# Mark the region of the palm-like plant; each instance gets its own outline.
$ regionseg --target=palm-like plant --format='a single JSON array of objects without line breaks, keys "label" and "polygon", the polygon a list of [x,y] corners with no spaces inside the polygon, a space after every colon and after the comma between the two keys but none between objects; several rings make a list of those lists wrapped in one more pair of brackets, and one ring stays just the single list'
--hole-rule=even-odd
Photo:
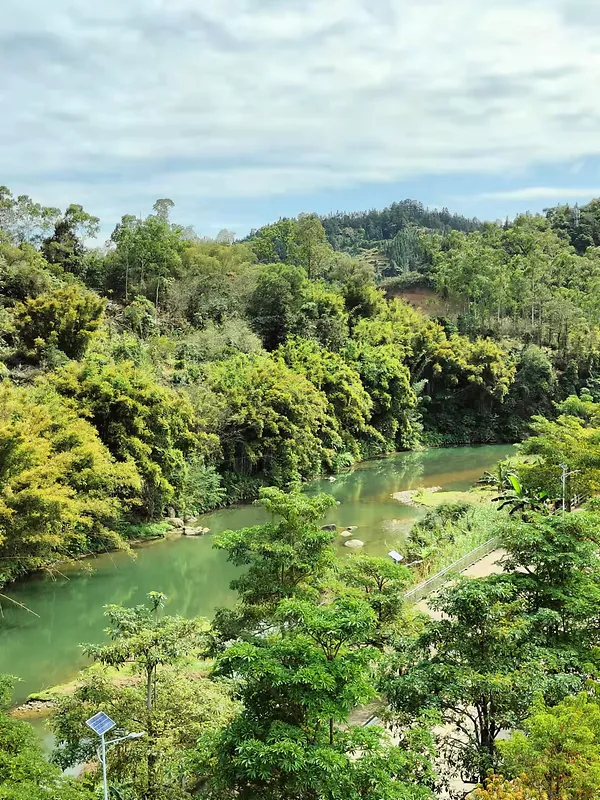
[{"label": "palm-like plant", "polygon": [[509,487],[508,476],[509,473],[507,468],[503,463],[499,463],[496,472],[485,471],[482,477],[476,482],[476,486],[481,486],[493,488],[499,492],[503,491]]},{"label": "palm-like plant", "polygon": [[521,482],[516,474],[512,473],[507,473],[505,477],[504,490],[498,497],[493,498],[493,502],[499,502],[498,511],[508,507],[510,514],[520,513],[524,516],[529,512],[540,512],[548,509],[549,503],[549,498],[547,493],[543,492],[531,495]]}]

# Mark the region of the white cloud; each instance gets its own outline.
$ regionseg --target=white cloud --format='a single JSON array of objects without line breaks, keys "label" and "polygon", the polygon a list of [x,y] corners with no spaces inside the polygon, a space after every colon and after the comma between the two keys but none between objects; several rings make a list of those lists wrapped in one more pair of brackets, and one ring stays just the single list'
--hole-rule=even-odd
[{"label": "white cloud", "polygon": [[[212,198],[250,198],[307,192],[435,174],[487,172],[505,175],[545,163],[578,161],[600,153],[600,6],[593,0],[343,0],[104,0],[95,4],[75,0],[4,0],[0,55],[0,181],[52,203],[86,202],[96,211],[112,217],[149,205],[155,196],[170,196],[188,208],[209,204]],[[566,197],[565,190],[531,187],[520,199]]]},{"label": "white cloud", "polygon": [[512,200],[516,201],[525,200],[548,200],[557,201],[584,198],[590,199],[600,196],[600,188],[548,187],[534,187],[525,187],[512,190],[481,193],[477,198],[489,200]]}]

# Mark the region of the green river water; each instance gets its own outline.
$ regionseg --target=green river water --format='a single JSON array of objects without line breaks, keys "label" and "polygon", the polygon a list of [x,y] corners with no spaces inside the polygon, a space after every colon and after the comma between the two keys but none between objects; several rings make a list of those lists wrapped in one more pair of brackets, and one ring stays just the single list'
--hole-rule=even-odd
[{"label": "green river water", "polygon": [[[167,612],[189,617],[199,615],[210,617],[217,606],[230,604],[234,599],[228,587],[236,571],[226,561],[224,554],[213,549],[209,535],[201,538],[178,537],[151,543],[137,549],[134,556],[123,553],[107,554],[85,563],[88,569],[74,568],[54,580],[47,577],[32,579],[14,588],[9,595],[35,612],[38,618],[3,600],[3,618],[0,622],[0,672],[15,675],[21,679],[14,698],[16,703],[22,703],[29,694],[69,679],[86,663],[79,650],[79,643],[102,641],[104,624],[103,606],[110,603],[132,605],[143,602],[147,593],[153,590],[164,592],[168,596]],[[403,505],[391,497],[393,492],[424,487],[440,486],[445,490],[466,490],[488,469],[512,452],[511,446],[493,445],[477,447],[428,450],[418,453],[404,453],[362,464],[351,472],[337,477],[335,482],[320,480],[312,483],[309,489],[328,491],[340,502],[324,521],[344,526],[357,525],[355,536],[365,542],[364,552],[381,555],[398,545],[414,520],[423,513],[420,509]],[[207,514],[201,522],[214,533],[262,523],[267,515],[257,506],[239,506]],[[350,552],[340,545],[340,553]]]}]

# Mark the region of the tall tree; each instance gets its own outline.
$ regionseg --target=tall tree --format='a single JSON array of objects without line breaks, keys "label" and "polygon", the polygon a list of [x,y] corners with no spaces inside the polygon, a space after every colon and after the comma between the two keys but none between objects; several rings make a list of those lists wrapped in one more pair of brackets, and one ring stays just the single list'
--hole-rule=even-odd
[{"label": "tall tree", "polygon": [[316,597],[316,587],[334,562],[335,554],[332,545],[334,533],[320,529],[318,523],[328,509],[336,503],[331,496],[323,494],[311,498],[296,488],[288,493],[276,488],[262,489],[259,502],[273,517],[272,523],[219,534],[215,537],[214,546],[225,551],[233,564],[245,568],[243,574],[231,583],[231,588],[238,591],[241,605],[234,614],[222,611],[217,615],[217,624],[223,638],[233,638],[249,627],[272,621],[276,606],[283,599],[291,596]]},{"label": "tall tree", "polygon": [[81,277],[84,273],[84,258],[86,251],[85,238],[95,238],[99,230],[100,219],[84,211],[81,205],[71,204],[55,223],[53,235],[44,240],[41,248],[44,256],[49,263],[59,265],[66,271]]},{"label": "tall tree", "polygon": [[475,783],[484,781],[489,770],[494,770],[499,764],[497,741],[500,734],[521,725],[536,694],[545,692],[554,696],[581,688],[584,676],[548,672],[545,654],[536,648],[531,624],[523,614],[523,603],[517,596],[515,589],[505,582],[489,579],[462,579],[456,585],[445,589],[429,603],[432,608],[442,613],[442,619],[430,622],[414,644],[392,658],[383,687],[394,709],[400,712],[416,713],[420,709],[430,707],[438,710],[450,731],[443,738],[442,745],[447,761]]},{"label": "tall tree", "polygon": [[192,796],[188,769],[197,738],[207,729],[214,730],[231,718],[235,707],[224,689],[210,682],[189,665],[190,659],[199,655],[206,622],[162,615],[165,596],[152,591],[146,604],[130,608],[108,606],[105,611],[109,621],[109,644],[84,646],[84,651],[97,664],[121,672],[121,681],[111,680],[111,673],[97,667],[83,676],[74,695],[62,697],[51,724],[58,740],[54,759],[64,767],[95,759],[95,743],[91,741],[84,721],[99,710],[106,710],[121,730],[145,733],[144,737],[134,742],[123,742],[112,751],[109,763],[109,778],[130,796],[147,800],[181,800]]},{"label": "tall tree", "polygon": [[216,764],[205,757],[201,777],[212,789],[216,798],[236,797],[247,800],[260,796],[266,800],[333,800],[337,798],[376,800],[423,800],[433,797],[429,788],[434,781],[431,759],[431,741],[426,732],[420,730],[396,745],[387,744],[382,731],[376,728],[336,727],[335,722],[344,723],[352,707],[371,697],[370,665],[374,652],[361,645],[373,621],[373,613],[367,605],[355,600],[339,602],[331,606],[321,607],[291,599],[283,604],[278,614],[281,624],[288,628],[285,636],[274,635],[256,644],[237,643],[226,649],[216,664],[216,675],[236,677],[243,710],[215,741]]}]

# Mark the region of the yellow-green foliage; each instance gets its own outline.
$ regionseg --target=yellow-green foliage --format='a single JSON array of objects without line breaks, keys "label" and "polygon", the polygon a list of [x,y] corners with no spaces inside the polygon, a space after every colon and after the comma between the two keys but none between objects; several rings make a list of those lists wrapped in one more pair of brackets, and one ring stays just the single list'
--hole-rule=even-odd
[{"label": "yellow-green foliage", "polygon": [[105,302],[94,293],[73,284],[33,298],[28,298],[22,303],[17,304],[14,310],[14,321],[17,334],[21,342],[28,350],[37,353],[48,347],[57,348],[70,358],[80,357],[84,352],[91,338],[101,324]]},{"label": "yellow-green foliage", "polygon": [[116,463],[90,423],[78,417],[55,392],[41,387],[33,391],[24,391],[4,382],[0,387],[0,582],[62,558],[74,557],[102,548],[120,546],[120,540],[112,528],[130,497],[140,489],[140,480],[132,463]]}]

